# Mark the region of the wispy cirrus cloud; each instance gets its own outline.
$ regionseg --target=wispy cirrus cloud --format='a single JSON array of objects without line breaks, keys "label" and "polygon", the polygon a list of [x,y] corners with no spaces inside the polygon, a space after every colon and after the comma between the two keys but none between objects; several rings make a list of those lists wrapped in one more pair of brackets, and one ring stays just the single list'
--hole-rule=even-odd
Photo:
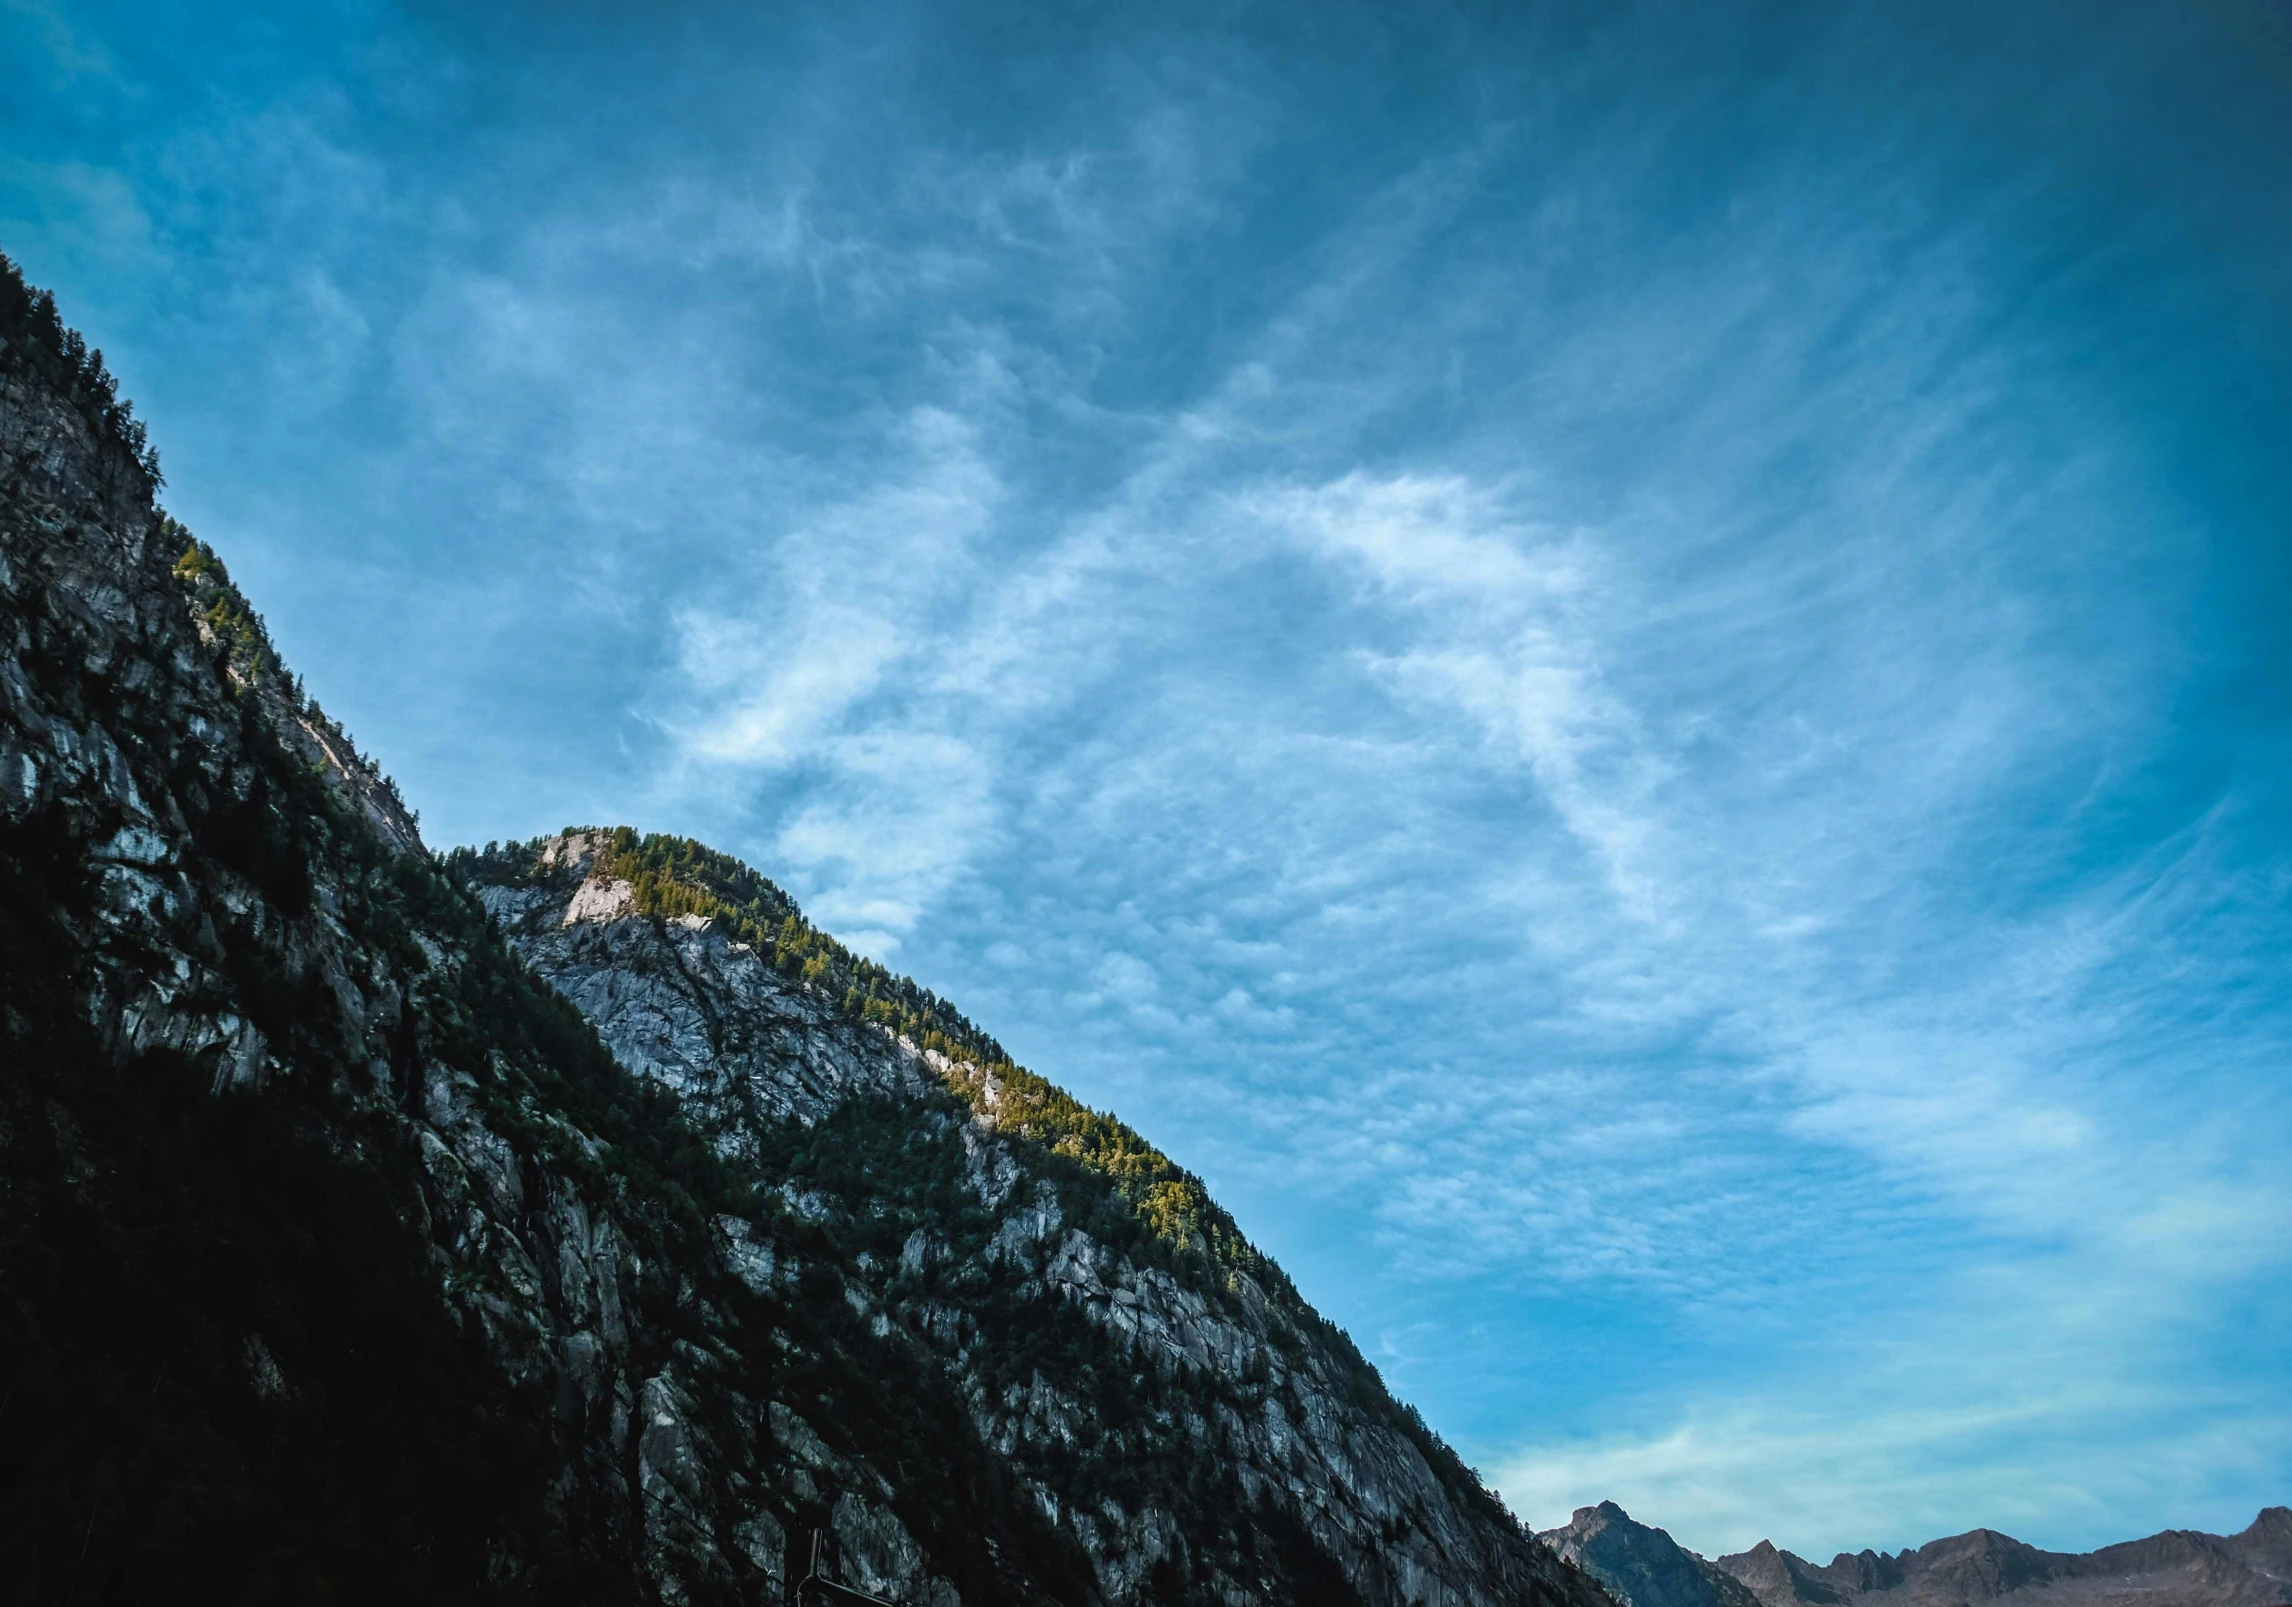
[{"label": "wispy cirrus cloud", "polygon": [[1602,682],[1594,609],[1599,551],[1595,541],[1522,526],[1496,491],[1460,477],[1366,479],[1357,472],[1326,486],[1254,496],[1245,507],[1306,541],[1317,556],[1359,571],[1379,602],[1423,623],[1417,641],[1394,653],[1364,650],[1363,666],[1403,700],[1449,707],[1481,726],[1490,742],[1528,766],[1567,828],[1600,857],[1616,893],[1642,910],[1654,891],[1635,872],[1631,860],[1648,826],[1644,797],[1660,781],[1661,763],[1634,729],[1636,717]]}]

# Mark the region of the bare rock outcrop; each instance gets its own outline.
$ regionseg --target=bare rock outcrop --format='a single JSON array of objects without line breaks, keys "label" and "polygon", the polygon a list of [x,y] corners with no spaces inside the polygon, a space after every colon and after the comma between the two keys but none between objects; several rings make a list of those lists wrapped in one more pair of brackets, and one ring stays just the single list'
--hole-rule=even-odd
[{"label": "bare rock outcrop", "polygon": [[[1257,1601],[1273,1588],[1253,1559],[1275,1535],[1323,1599],[1385,1604],[1597,1600],[1581,1575],[1534,1542],[1386,1396],[1363,1361],[1285,1287],[1275,1292],[1144,1234],[1106,1184],[998,1121],[992,1072],[859,1021],[707,916],[647,914],[615,864],[608,833],[577,832],[486,856],[466,872],[517,953],[580,1010],[624,1065],[672,1090],[719,1155],[775,1180],[785,1206],[833,1239],[855,1308],[926,1347],[964,1398],[979,1436],[1010,1464],[1035,1507],[1080,1541],[1102,1601],[1150,1600],[1201,1587],[1212,1600]],[[741,1241],[757,1278],[789,1278],[802,1258]]]}]

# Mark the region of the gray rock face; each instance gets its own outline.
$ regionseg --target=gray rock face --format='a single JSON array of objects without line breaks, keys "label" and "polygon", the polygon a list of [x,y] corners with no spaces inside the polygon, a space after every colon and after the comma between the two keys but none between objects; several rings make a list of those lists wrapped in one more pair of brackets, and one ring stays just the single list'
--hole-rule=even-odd
[{"label": "gray rock face", "polygon": [[1637,1523],[1615,1502],[1578,1509],[1567,1526],[1543,1532],[1540,1537],[1566,1559],[1593,1575],[1626,1607],[1760,1607],[1760,1599],[1744,1584],[1698,1555],[1677,1545],[1666,1531]]},{"label": "gray rock face", "polygon": [[597,846],[585,833],[547,843],[535,868],[545,879],[529,886],[479,885],[475,890],[521,956],[586,1016],[622,1065],[675,1091],[688,1118],[708,1132],[726,1154],[755,1156],[754,1136],[780,1122],[814,1123],[849,1098],[866,1095],[912,1100],[936,1084],[911,1054],[901,1054],[875,1033],[852,1030],[814,991],[787,982],[744,944],[728,940],[700,916],[656,920],[634,915],[630,884],[585,876]]},{"label": "gray rock face", "polygon": [[[547,1080],[612,1064],[589,1040],[516,1041],[548,998],[498,946],[483,915],[438,875],[393,794],[279,677],[247,679],[173,572],[182,544],[151,506],[149,483],[69,398],[0,365],[0,873],[8,877],[0,990],[0,1246],[9,1256],[8,1352],[44,1369],[17,1397],[5,1519],[26,1600],[284,1592],[425,1599],[774,1600],[788,1560],[779,1539],[812,1441],[775,1435],[766,1402],[734,1386],[743,1349],[786,1331],[725,1307],[714,1256],[688,1257],[610,1155],[627,1124],[586,1128]],[[814,1488],[860,1569],[893,1558],[920,1600],[946,1596],[875,1475],[857,1467]],[[247,1253],[188,1238],[176,1250],[215,1264],[155,1319],[156,1294],[104,1287],[179,1218],[225,1221]],[[231,1158],[235,1133],[263,1133],[285,1148]],[[338,1299],[341,1280],[390,1283],[391,1294]],[[360,1242],[294,1239],[307,1226],[356,1230]],[[203,1136],[203,1154],[167,1147],[183,1123]],[[70,1528],[79,1546],[45,1558],[40,1541]],[[372,1464],[391,1471],[364,1501],[357,1481]],[[411,1276],[398,1251],[414,1245],[429,1263]]]},{"label": "gray rock face", "polygon": [[1962,1607],[2009,1597],[2032,1607],[2278,1607],[2292,1601],[2292,1508],[2268,1507],[2240,1535],[2222,1536],[2176,1530],[2082,1554],[2048,1553],[1991,1530],[1977,1530],[1891,1555],[1865,1550],[1818,1566],[1763,1541],[1749,1552],[1719,1558],[1716,1565],[1751,1589],[1767,1607],[1796,1607],[1803,1603],[1852,1604],[1856,1607]]},{"label": "gray rock face", "polygon": [[[658,918],[636,912],[627,882],[594,871],[601,840],[580,833],[544,842],[511,880],[477,887],[516,952],[581,1011],[623,1064],[673,1090],[721,1156],[781,1178],[784,1205],[811,1221],[885,1243],[850,1258],[848,1297],[874,1320],[916,1337],[955,1381],[982,1439],[1011,1462],[1032,1502],[1080,1539],[1101,1600],[1142,1600],[1157,1572],[1200,1550],[1190,1516],[1135,1479],[1137,1466],[1161,1466],[1230,1482],[1231,1501],[1279,1512],[1332,1565],[1332,1586],[1367,1602],[1464,1604],[1555,1597],[1595,1600],[1579,1576],[1520,1534],[1492,1503],[1443,1482],[1380,1393],[1364,1390],[1358,1358],[1328,1351],[1309,1311],[1238,1278],[1225,1288],[1192,1283],[1071,1221],[1075,1200],[1046,1173],[1040,1149],[999,1130],[991,1074],[838,1016],[827,1000],[700,916]],[[944,1202],[922,1211],[862,1175],[830,1189],[787,1174],[783,1156],[802,1133],[861,1105],[876,1113],[879,1152],[922,1141],[945,1151],[970,1221],[953,1223]],[[1067,1350],[1015,1371],[997,1336],[1053,1318],[1068,1324]],[[733,1254],[760,1284],[794,1276],[790,1261],[736,1228]],[[1152,1410],[1108,1411],[1105,1368],[1079,1362],[1093,1350],[1122,1359],[1123,1387]],[[1212,1585],[1218,1600],[1260,1600],[1238,1576]]]}]

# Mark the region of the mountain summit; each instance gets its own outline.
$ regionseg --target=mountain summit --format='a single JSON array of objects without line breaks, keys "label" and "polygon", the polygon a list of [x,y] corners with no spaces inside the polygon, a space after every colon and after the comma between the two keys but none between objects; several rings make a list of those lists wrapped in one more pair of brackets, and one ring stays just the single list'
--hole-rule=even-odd
[{"label": "mountain summit", "polygon": [[1576,1511],[1568,1525],[1541,1533],[1540,1537],[1566,1559],[1593,1575],[1626,1607],[1761,1607],[1760,1600],[1750,1589],[1697,1554],[1678,1546],[1666,1531],[1635,1522],[1616,1502],[1605,1501]]},{"label": "mountain summit", "polygon": [[849,954],[756,873],[694,844],[616,829],[437,858],[409,809],[286,669],[218,556],[154,507],[156,463],[97,361],[0,258],[0,1289],[0,1342],[9,1358],[0,1520],[16,1600],[780,1603],[820,1558],[858,1588],[916,1603],[1168,1603],[1604,1607],[1600,1587],[1535,1541],[1185,1173],[1128,1129],[1019,1067],[946,1002]]}]

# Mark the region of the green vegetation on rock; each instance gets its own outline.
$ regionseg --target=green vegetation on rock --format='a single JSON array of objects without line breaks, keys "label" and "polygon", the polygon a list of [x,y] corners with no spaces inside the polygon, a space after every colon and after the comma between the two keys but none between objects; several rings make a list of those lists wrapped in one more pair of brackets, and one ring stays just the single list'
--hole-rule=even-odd
[{"label": "green vegetation on rock", "polygon": [[[1246,1284],[1266,1299],[1272,1332],[1294,1356],[1316,1349],[1336,1365],[1344,1391],[1362,1408],[1396,1425],[1456,1500],[1505,1525],[1514,1522],[1495,1496],[1412,1405],[1396,1401],[1346,1333],[1311,1308],[1277,1264],[1254,1247],[1201,1183],[1118,1118],[1090,1108],[1049,1080],[1015,1063],[996,1040],[929,989],[853,952],[808,920],[785,890],[741,861],[687,838],[621,828],[567,827],[559,836],[592,844],[591,877],[630,884],[634,912],[656,919],[701,916],[792,980],[804,983],[852,1023],[876,1026],[940,1057],[933,1068],[958,1109],[1029,1145],[1041,1174],[1062,1181],[1061,1209],[1099,1241],[1167,1269],[1187,1283],[1235,1294]],[[951,1136],[933,1142],[913,1132],[895,1140],[896,1118],[862,1101],[812,1129],[792,1125],[771,1148],[772,1169],[793,1180],[817,1180],[880,1212],[879,1229],[965,1219],[952,1178]],[[449,874],[469,882],[528,883],[561,874],[545,861],[549,838],[452,850],[441,859]],[[1043,1311],[1037,1336],[1013,1335],[1021,1361],[1058,1345],[1059,1313]],[[1115,1370],[1148,1412],[1164,1404],[1158,1386],[1124,1366]],[[1083,1336],[1062,1354],[1086,1376],[1097,1377]],[[896,1254],[896,1234],[885,1243],[845,1246]],[[1014,1360],[1012,1378],[1023,1379],[1027,1368]]]},{"label": "green vegetation on rock", "polygon": [[144,423],[134,417],[132,404],[118,396],[117,380],[107,371],[101,351],[89,348],[79,333],[63,324],[51,293],[28,286],[14,261],[0,253],[0,363],[37,380],[76,409],[97,439],[115,446],[133,460],[154,488],[163,482],[157,452],[148,442]]},{"label": "green vegetation on rock", "polygon": [[[1219,1269],[1287,1287],[1278,1269],[1256,1250],[1199,1181],[1115,1117],[1092,1109],[1042,1076],[1016,1064],[999,1043],[932,991],[852,951],[807,920],[792,899],[772,881],[732,858],[687,838],[639,833],[624,827],[566,829],[600,843],[594,875],[630,882],[637,911],[657,917],[697,916],[713,920],[783,973],[817,990],[851,1020],[877,1025],[944,1061],[943,1079],[976,1113],[1104,1177],[1152,1233],[1173,1247],[1198,1252]],[[529,866],[542,848],[541,841],[487,846],[486,860]],[[478,857],[462,849],[448,862],[467,871]]]}]

